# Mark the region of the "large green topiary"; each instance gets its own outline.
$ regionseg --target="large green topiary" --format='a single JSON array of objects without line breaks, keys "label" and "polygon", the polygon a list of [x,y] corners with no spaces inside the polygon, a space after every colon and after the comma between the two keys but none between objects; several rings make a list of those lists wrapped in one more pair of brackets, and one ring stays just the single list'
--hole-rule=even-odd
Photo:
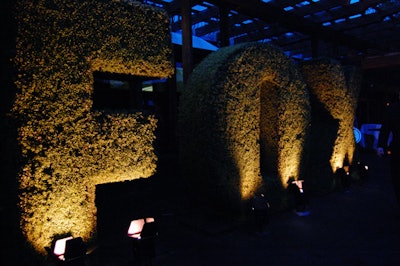
[{"label": "large green topiary", "polygon": [[19,0],[17,10],[18,33],[15,62],[18,72],[16,83],[18,91],[13,108],[13,114],[19,126],[19,142],[24,160],[19,177],[20,191],[21,229],[24,235],[37,251],[44,253],[44,246],[50,246],[53,236],[68,233],[88,240],[95,234],[96,212],[94,200],[96,184],[120,181],[152,176],[155,171],[157,158],[153,146],[156,118],[138,113],[110,113],[92,112],[93,72],[98,71],[156,77],[167,77],[173,73],[168,18],[164,12],[135,2],[89,0],[85,1],[45,0],[32,1]]},{"label": "large green topiary", "polygon": [[[309,173],[309,177],[312,184],[320,190],[326,191],[331,189],[335,186],[332,174],[337,168],[341,168],[346,164],[352,164],[355,148],[355,142],[353,130],[354,118],[357,105],[357,101],[361,85],[361,78],[360,71],[355,66],[342,66],[339,62],[326,58],[308,61],[302,63],[302,72],[305,80],[310,89],[313,110],[312,115],[313,132],[311,145],[313,154],[310,161],[312,170]],[[325,166],[330,165],[330,170]]]},{"label": "large green topiary", "polygon": [[262,183],[260,160],[267,164],[265,168],[268,173],[275,174],[280,180],[281,185],[285,186],[290,177],[299,178],[303,147],[309,122],[309,104],[308,93],[294,63],[279,50],[266,44],[256,43],[246,43],[220,49],[210,55],[195,68],[185,88],[181,99],[179,120],[180,126],[180,159],[183,176],[193,192],[210,206],[227,209],[238,209],[240,202],[250,198]]}]

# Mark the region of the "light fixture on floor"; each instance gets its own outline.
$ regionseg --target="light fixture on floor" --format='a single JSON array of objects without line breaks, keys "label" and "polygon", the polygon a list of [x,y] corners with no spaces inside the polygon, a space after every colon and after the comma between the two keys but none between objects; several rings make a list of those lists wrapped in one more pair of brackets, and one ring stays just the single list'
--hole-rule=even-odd
[{"label": "light fixture on floor", "polygon": [[156,223],[154,217],[148,217],[131,221],[128,230],[127,234],[132,240],[132,244],[134,259],[139,265],[151,265],[151,260],[155,255],[155,239],[158,235]]},{"label": "light fixture on floor", "polygon": [[299,216],[306,216],[310,215],[310,211],[308,209],[307,204],[307,200],[303,187],[304,180],[295,180],[294,178],[290,178],[288,181],[288,185],[287,189],[289,193],[289,196],[293,202],[294,206],[294,212]]},{"label": "light fixture on floor", "polygon": [[354,165],[354,166],[351,171],[352,173],[352,175],[356,176],[359,181],[366,181],[368,177],[368,172],[369,168],[368,165],[365,164],[359,161]]},{"label": "light fixture on floor", "polygon": [[350,187],[351,183],[351,177],[349,172],[349,168],[345,166],[346,167],[336,169],[335,175],[336,181],[338,185],[337,187],[342,189],[346,191],[348,191]]},{"label": "light fixture on floor", "polygon": [[132,238],[139,239],[150,237],[156,237],[158,233],[156,229],[156,225],[155,220],[153,217],[149,217],[140,219],[134,220],[132,220],[129,227],[127,232],[128,236]]},{"label": "light fixture on floor", "polygon": [[57,256],[60,260],[64,260],[64,255],[66,247],[66,241],[73,239],[73,237],[71,236],[68,237],[60,239],[58,239],[55,243],[53,251],[53,254]]},{"label": "light fixture on floor", "polygon": [[54,256],[58,259],[59,262],[65,262],[66,265],[77,265],[75,266],[85,265],[86,246],[81,237],[74,238],[71,236],[56,240],[54,247],[52,251]]},{"label": "light fixture on floor", "polygon": [[135,220],[132,220],[128,229],[128,233],[127,231],[128,236],[132,238],[139,239],[141,238],[141,234],[145,221],[145,219],[139,219]]},{"label": "light fixture on floor", "polygon": [[303,184],[304,180],[295,180],[291,182],[293,183],[291,184],[295,184],[298,188],[300,192],[300,193],[304,193],[303,186]]}]

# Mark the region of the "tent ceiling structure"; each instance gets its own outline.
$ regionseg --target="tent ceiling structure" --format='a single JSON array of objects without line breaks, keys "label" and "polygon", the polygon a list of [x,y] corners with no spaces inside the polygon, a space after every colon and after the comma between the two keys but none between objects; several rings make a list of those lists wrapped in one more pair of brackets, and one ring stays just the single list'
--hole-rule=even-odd
[{"label": "tent ceiling structure", "polygon": [[[222,14],[226,14],[227,32],[229,45],[251,41],[266,42],[279,47],[289,56],[295,59],[304,60],[319,56],[326,56],[333,57],[346,62],[354,62],[361,63],[365,69],[400,66],[400,0],[253,0],[211,0],[205,1],[191,0],[192,24],[192,34],[218,47],[222,47],[220,37],[223,18]],[[172,32],[182,33],[182,26],[181,5],[183,0],[141,0],[141,2],[165,9],[170,16]]]}]

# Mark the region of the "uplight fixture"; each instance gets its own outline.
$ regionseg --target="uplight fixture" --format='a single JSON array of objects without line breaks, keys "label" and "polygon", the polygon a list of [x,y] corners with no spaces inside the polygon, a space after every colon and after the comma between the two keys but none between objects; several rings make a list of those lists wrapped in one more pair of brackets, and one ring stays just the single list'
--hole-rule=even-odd
[{"label": "uplight fixture", "polygon": [[[69,261],[73,260],[77,263],[73,265],[84,265],[84,261],[83,260],[86,254],[86,247],[81,237],[73,238],[72,236],[68,236],[68,237],[63,238],[56,241],[54,245],[53,252],[54,256],[60,261]],[[79,264],[79,262],[83,263]]]},{"label": "uplight fixture", "polygon": [[[147,228],[149,224],[154,225],[155,219],[152,217],[146,217],[148,218],[143,218],[135,220],[132,220],[128,229],[128,231],[127,233],[129,237],[137,239],[141,239],[143,236],[143,232],[146,231],[146,226]],[[156,234],[156,232],[152,232],[155,234]]]},{"label": "uplight fixture", "polygon": [[291,182],[293,183],[291,184],[295,184],[299,189],[300,193],[304,193],[303,187],[302,183],[303,185],[304,180],[295,180]]},{"label": "uplight fixture", "polygon": [[288,189],[294,201],[295,207],[294,212],[299,216],[306,216],[310,215],[310,212],[307,207],[307,200],[306,196],[304,192],[303,185],[304,180],[295,180],[291,179],[289,179],[289,184]]},{"label": "uplight fixture", "polygon": [[66,243],[69,239],[70,240],[74,238],[71,236],[65,238],[59,239],[55,242],[55,245],[53,251],[54,255],[56,255],[59,259],[64,260],[64,256],[66,248]]},{"label": "uplight fixture", "polygon": [[131,221],[127,234],[132,240],[132,249],[135,262],[137,262],[137,265],[152,265],[151,261],[155,254],[155,239],[158,234],[154,217],[148,217]]}]

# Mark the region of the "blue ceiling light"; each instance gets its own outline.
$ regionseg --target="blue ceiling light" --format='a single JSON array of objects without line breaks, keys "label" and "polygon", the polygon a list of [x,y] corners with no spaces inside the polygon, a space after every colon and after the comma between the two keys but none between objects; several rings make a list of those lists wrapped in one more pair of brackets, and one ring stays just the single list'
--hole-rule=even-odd
[{"label": "blue ceiling light", "polygon": [[332,24],[332,23],[328,21],[323,23],[322,22],[322,26],[331,26]]},{"label": "blue ceiling light", "polygon": [[295,9],[291,6],[288,6],[284,8],[284,11],[291,11]]},{"label": "blue ceiling light", "polygon": [[273,40],[269,38],[266,38],[261,40],[259,41],[263,43],[268,43],[272,41]]},{"label": "blue ceiling light", "polygon": [[337,23],[341,23],[347,20],[344,18],[340,18],[338,19],[337,19],[333,22]]},{"label": "blue ceiling light", "polygon": [[390,21],[392,19],[388,16],[386,16],[383,20],[383,21],[387,22],[385,21]]},{"label": "blue ceiling light", "polygon": [[261,0],[261,2],[268,3],[272,1],[273,0]]},{"label": "blue ceiling light", "polygon": [[201,5],[196,5],[192,7],[192,9],[200,12],[205,10],[208,8]]},{"label": "blue ceiling light", "polygon": [[300,7],[298,8],[303,7],[308,5],[311,3],[308,1],[304,1],[302,2],[301,2],[297,4],[296,3],[296,7]]},{"label": "blue ceiling light", "polygon": [[354,4],[360,2],[360,0],[350,0],[350,4]]},{"label": "blue ceiling light", "polygon": [[214,5],[208,2],[203,2],[202,4],[210,7],[214,7]]},{"label": "blue ceiling light", "polygon": [[375,9],[371,7],[370,7],[366,10],[365,11],[365,15],[373,14],[377,12],[376,9]]},{"label": "blue ceiling light", "polygon": [[182,19],[180,15],[173,15],[175,16],[171,17],[172,22],[176,23],[177,22],[181,21]]},{"label": "blue ceiling light", "polygon": [[362,16],[362,14],[357,14],[347,17],[350,19],[354,19],[358,18]]},{"label": "blue ceiling light", "polygon": [[146,4],[151,5],[162,8],[164,7],[162,4],[156,3],[152,1],[146,1]]},{"label": "blue ceiling light", "polygon": [[242,22],[244,24],[249,24],[253,22],[253,20],[249,19]]},{"label": "blue ceiling light", "polygon": [[303,58],[303,54],[301,53],[293,55],[292,54],[292,58],[298,59],[302,59]]}]

